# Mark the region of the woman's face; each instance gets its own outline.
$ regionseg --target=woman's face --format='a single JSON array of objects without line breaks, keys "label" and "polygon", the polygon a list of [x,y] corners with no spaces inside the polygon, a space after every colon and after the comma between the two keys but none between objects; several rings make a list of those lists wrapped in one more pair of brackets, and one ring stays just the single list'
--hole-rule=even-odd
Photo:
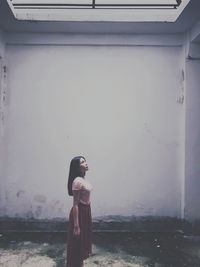
[{"label": "woman's face", "polygon": [[80,169],[82,173],[84,173],[88,170],[88,166],[85,159],[84,158],[80,158]]}]

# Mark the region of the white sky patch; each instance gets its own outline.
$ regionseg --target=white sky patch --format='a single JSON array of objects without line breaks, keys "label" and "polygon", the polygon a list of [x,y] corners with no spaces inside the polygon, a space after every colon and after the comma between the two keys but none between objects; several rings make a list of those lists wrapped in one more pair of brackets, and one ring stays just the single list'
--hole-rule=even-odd
[{"label": "white sky patch", "polygon": [[[96,0],[96,3],[101,4],[143,4],[141,5],[146,4],[144,5],[155,4],[159,5],[162,4],[169,4],[173,5],[177,3],[177,1],[175,0]],[[92,0],[12,0],[12,3],[15,4],[56,4],[91,4],[92,2]]]}]

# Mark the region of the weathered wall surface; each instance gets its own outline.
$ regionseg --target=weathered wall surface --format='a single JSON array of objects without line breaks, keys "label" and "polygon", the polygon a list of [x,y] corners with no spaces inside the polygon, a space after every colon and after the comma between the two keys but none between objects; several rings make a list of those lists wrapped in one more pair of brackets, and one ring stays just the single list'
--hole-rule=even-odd
[{"label": "weathered wall surface", "polygon": [[[185,174],[185,218],[189,220],[193,220],[197,219],[200,220],[200,211],[199,207],[200,195],[200,166],[199,162],[200,154],[200,126],[199,122],[200,106],[200,87],[199,89],[200,81],[200,52],[199,55],[199,60],[195,60],[187,59],[186,64],[186,69],[187,73],[186,80],[186,117],[186,141],[185,145],[186,149]],[[199,53],[200,51],[200,43],[199,45]]]},{"label": "weathered wall surface", "polygon": [[36,45],[11,44],[7,45],[6,50],[8,73],[9,110],[6,134],[6,152],[4,156],[6,160],[4,176],[6,183],[6,209],[0,216],[6,216],[28,218],[66,218],[73,201],[67,195],[67,180],[69,164],[72,157],[78,155],[84,155],[88,161],[89,167],[88,178],[93,185],[92,206],[94,216],[110,215],[163,216],[181,217],[181,189],[183,170],[181,157],[184,145],[181,138],[183,123],[183,109],[180,99],[182,87],[181,80],[182,71],[180,66],[181,54],[181,46],[149,45],[145,43],[130,46],[126,45],[115,46],[116,37],[111,45],[107,46],[99,39],[102,46],[94,45],[75,45],[43,44],[39,41]]},{"label": "weathered wall surface", "polygon": [[200,105],[200,94],[199,90],[200,78],[200,21],[198,21],[192,28],[185,33],[184,42],[183,48],[184,52],[182,57],[183,61],[184,76],[184,80],[185,96],[184,106],[185,114],[185,123],[184,138],[185,148],[184,171],[184,180],[182,184],[182,190],[183,194],[182,203],[182,210],[183,216],[187,221],[191,221],[194,229],[199,233],[200,229],[199,225],[200,219],[199,200],[200,202],[200,187],[199,172],[200,174],[199,161],[200,152],[199,142],[200,132],[199,119]]}]

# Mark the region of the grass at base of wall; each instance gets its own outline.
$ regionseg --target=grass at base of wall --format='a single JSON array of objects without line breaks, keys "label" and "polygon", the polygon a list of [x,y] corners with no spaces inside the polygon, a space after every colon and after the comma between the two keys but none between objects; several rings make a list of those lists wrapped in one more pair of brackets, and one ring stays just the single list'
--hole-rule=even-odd
[{"label": "grass at base of wall", "polygon": [[[166,233],[131,233],[125,232],[121,233],[111,232],[95,232],[93,238],[93,251],[91,256],[85,262],[84,266],[91,267],[99,266],[124,267],[195,267],[200,266],[200,237],[189,237],[182,234]],[[29,233],[13,233],[4,233],[0,235],[0,266],[9,267],[25,267],[29,266],[34,267],[42,266],[55,267],[61,267],[65,266],[67,254],[66,253],[66,249],[67,241],[65,233]]]}]

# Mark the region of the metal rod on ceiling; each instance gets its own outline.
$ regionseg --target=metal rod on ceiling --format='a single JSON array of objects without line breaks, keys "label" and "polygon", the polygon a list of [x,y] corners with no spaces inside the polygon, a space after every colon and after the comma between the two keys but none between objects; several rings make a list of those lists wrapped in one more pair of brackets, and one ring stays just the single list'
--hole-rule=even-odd
[{"label": "metal rod on ceiling", "polygon": [[93,8],[95,8],[95,0],[93,0],[92,5]]}]

